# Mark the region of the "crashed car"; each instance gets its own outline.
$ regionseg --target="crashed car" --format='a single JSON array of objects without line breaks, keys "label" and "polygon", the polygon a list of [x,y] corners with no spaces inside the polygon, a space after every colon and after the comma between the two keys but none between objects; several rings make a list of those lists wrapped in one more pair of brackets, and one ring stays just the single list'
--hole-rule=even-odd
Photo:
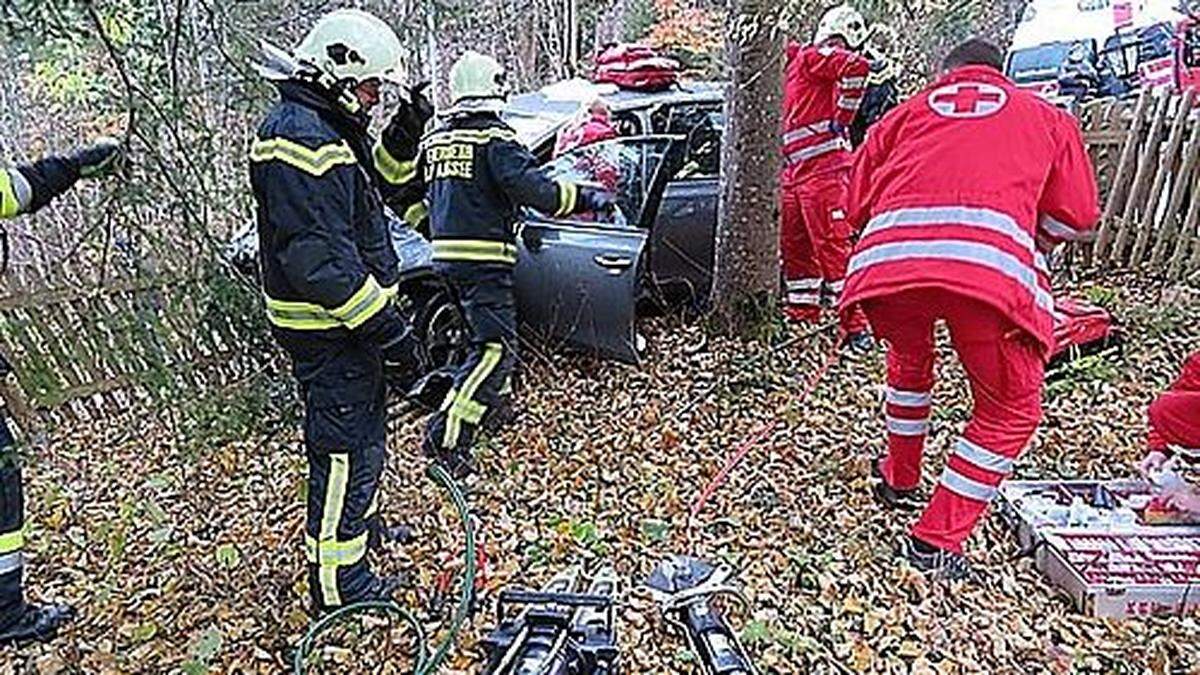
[{"label": "crashed car", "polygon": [[[571,81],[510,99],[504,118],[545,165],[548,176],[606,188],[616,194],[616,208],[607,213],[585,213],[559,219],[525,209],[517,226],[518,262],[515,273],[515,293],[522,330],[549,348],[567,347],[632,364],[640,358],[635,323],[640,307],[702,306],[710,290],[717,205],[723,86],[717,83],[691,83],[663,92],[634,92],[581,81]],[[399,305],[428,347],[433,364],[446,365],[459,359],[466,332],[453,300],[433,269],[430,243],[398,219],[392,222],[392,241],[400,261]],[[608,102],[621,137],[551,157],[556,134],[584,102],[597,95]],[[234,263],[251,274],[257,267],[257,235],[252,222],[236,233],[229,249]]]}]

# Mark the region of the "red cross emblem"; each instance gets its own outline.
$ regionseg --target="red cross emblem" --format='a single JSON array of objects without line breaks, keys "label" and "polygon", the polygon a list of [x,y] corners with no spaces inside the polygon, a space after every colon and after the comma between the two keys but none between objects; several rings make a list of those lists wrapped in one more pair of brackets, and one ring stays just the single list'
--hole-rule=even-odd
[{"label": "red cross emblem", "polygon": [[948,85],[935,90],[929,95],[928,100],[931,109],[940,116],[952,118],[979,118],[993,114],[1001,110],[1007,101],[1007,92],[1002,88],[993,84],[968,82]]}]

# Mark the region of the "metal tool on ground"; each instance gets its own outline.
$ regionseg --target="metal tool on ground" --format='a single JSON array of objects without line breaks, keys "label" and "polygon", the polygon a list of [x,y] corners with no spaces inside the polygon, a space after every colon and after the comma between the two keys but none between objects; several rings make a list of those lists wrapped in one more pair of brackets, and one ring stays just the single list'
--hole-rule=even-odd
[{"label": "metal tool on ground", "polygon": [[716,565],[688,556],[676,555],[662,561],[653,571],[645,583],[658,604],[666,622],[682,634],[699,663],[703,675],[757,675],[757,671],[722,610],[720,599],[729,596],[744,606],[748,606],[748,602],[734,579],[734,572],[726,565]]},{"label": "metal tool on ground", "polygon": [[[614,569],[606,566],[594,575],[582,592],[577,591],[582,575],[577,567],[559,573],[539,591],[513,588],[503,590],[498,601],[498,627],[481,642],[487,655],[486,674],[495,675],[614,675],[620,671],[615,612],[619,585]],[[522,608],[514,614],[509,610]]]}]

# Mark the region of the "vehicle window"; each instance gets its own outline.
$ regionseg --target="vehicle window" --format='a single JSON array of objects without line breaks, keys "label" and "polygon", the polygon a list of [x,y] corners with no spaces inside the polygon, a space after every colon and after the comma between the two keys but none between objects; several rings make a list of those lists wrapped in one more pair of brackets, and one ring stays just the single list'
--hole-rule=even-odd
[{"label": "vehicle window", "polygon": [[685,155],[683,164],[675,178],[717,177],[720,172],[720,153],[721,135],[725,124],[723,104],[716,102],[664,105],[652,112],[651,121],[654,132],[686,137]]},{"label": "vehicle window", "polygon": [[550,177],[604,189],[614,194],[619,213],[612,217],[602,214],[582,214],[576,218],[583,221],[622,225],[638,223],[649,185],[669,145],[668,139],[632,139],[609,141],[576,148],[548,163],[545,170]]},{"label": "vehicle window", "polygon": [[1138,53],[1139,63],[1145,62],[1169,56],[1171,52],[1171,44],[1172,36],[1169,28],[1163,24],[1157,24],[1147,28],[1140,32],[1139,37]]},{"label": "vehicle window", "polygon": [[1195,67],[1200,66],[1200,26],[1190,27],[1186,32],[1183,57],[1185,65],[1189,67]]},{"label": "vehicle window", "polygon": [[1017,83],[1029,83],[1041,80],[1057,78],[1060,66],[1065,62],[1071,46],[1071,43],[1054,43],[1018,50],[1011,53],[1009,64],[1009,74]]},{"label": "vehicle window", "polygon": [[646,133],[642,128],[642,123],[635,113],[627,111],[621,112],[613,113],[612,118],[613,127],[619,136],[638,136]]}]

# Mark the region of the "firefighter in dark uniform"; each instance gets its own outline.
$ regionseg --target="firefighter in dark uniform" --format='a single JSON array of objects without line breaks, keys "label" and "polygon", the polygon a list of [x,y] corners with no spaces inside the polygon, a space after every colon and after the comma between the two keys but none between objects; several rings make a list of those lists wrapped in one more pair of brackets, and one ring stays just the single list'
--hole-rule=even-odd
[{"label": "firefighter in dark uniform", "polygon": [[513,292],[513,271],[517,258],[514,228],[520,207],[527,206],[559,217],[579,212],[610,210],[614,200],[610,193],[550,179],[539,170],[537,160],[517,139],[516,133],[498,116],[505,99],[504,70],[493,58],[469,50],[453,66],[450,75],[451,105],[441,126],[422,139],[417,168],[427,187],[430,227],[435,265],[453,290],[470,332],[468,355],[455,374],[453,387],[427,425],[424,451],[458,477],[475,470],[471,448],[479,426],[492,422],[507,397],[516,358],[516,310]]},{"label": "firefighter in dark uniform", "polygon": [[895,29],[885,24],[876,24],[871,27],[868,41],[864,48],[864,52],[870,63],[867,85],[862,102],[849,128],[849,135],[853,147],[857,148],[864,142],[869,128],[881,119],[886,113],[899,104],[898,80],[901,73],[900,63],[893,53],[897,39]]},{"label": "firefighter in dark uniform", "polygon": [[[74,615],[71,606],[58,604],[42,605],[26,602],[22,593],[24,530],[22,476],[13,436],[5,420],[0,415],[0,645],[32,640],[48,640],[54,637],[58,629]],[[98,177],[111,172],[121,156],[121,145],[113,139],[103,139],[91,146],[66,156],[50,156],[30,164],[8,168],[0,167],[0,218],[5,219],[36,211],[70,188],[82,177]],[[11,373],[10,365],[0,358],[0,377]]]},{"label": "firefighter in dark uniform", "polygon": [[396,34],[380,19],[359,10],[339,10],[322,17],[295,51],[291,68],[259,68],[279,89],[280,99],[260,126],[251,150],[251,181],[256,204],[262,275],[269,320],[276,339],[290,355],[304,401],[304,439],[309,469],[305,542],[310,594],[317,614],[356,602],[390,598],[397,586],[395,579],[377,577],[370,569],[365,554],[387,535],[378,515],[377,492],[385,458],[386,386],[389,380],[410,381],[420,370],[420,351],[415,336],[392,304],[399,270],[384,209],[383,193],[406,187],[415,177],[414,154],[421,129],[411,129],[405,148],[372,143],[367,132],[369,110],[378,103],[380,82],[396,78],[401,46]]}]

